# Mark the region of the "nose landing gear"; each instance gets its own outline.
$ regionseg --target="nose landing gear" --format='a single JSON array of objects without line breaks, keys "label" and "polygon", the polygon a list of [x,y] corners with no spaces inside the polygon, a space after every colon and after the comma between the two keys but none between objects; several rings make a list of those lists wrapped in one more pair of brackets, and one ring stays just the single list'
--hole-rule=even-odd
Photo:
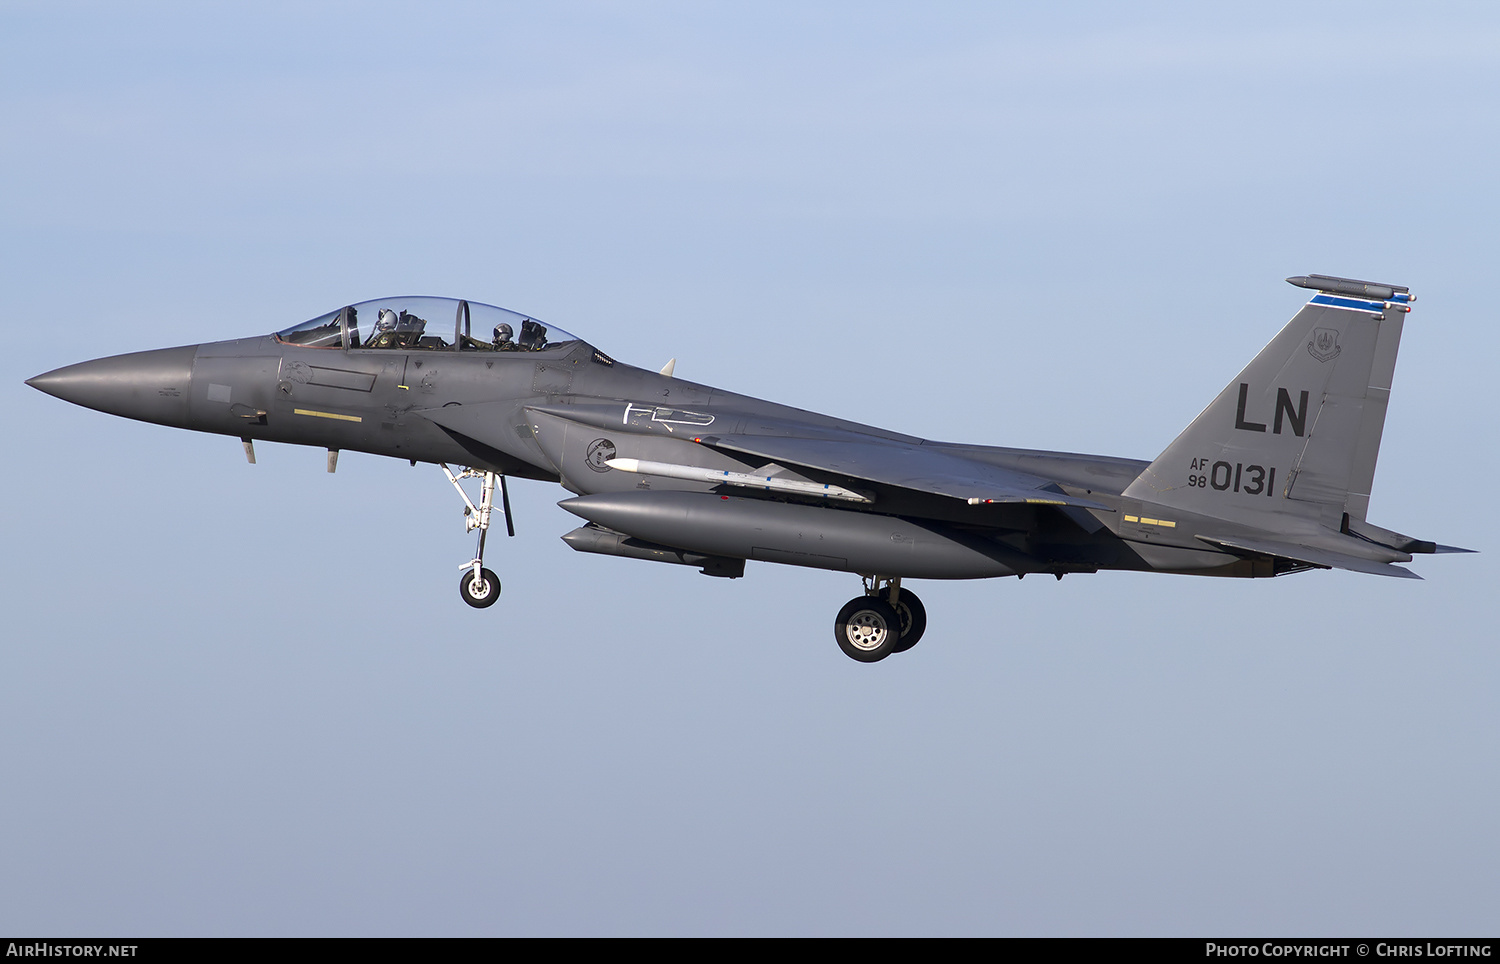
[{"label": "nose landing gear", "polygon": [[459,589],[463,600],[469,605],[475,608],[486,608],[497,602],[501,591],[501,585],[497,577],[491,570],[481,567],[476,574],[472,569],[466,567],[466,571],[462,574]]},{"label": "nose landing gear", "polygon": [[852,600],[841,609],[835,621],[834,635],[842,651],[851,658],[861,662],[876,662],[893,653],[904,652],[917,644],[926,628],[925,608],[915,593],[900,588],[900,578],[865,577],[866,594]]},{"label": "nose landing gear", "polygon": [[[455,475],[445,463],[441,468],[464,502],[466,531],[479,530],[476,557],[460,566],[464,571],[459,587],[461,596],[466,603],[475,608],[486,608],[497,602],[501,591],[501,584],[495,573],[482,565],[487,533],[490,524],[497,479],[502,499],[502,513],[505,518],[508,536],[515,535],[511,514],[505,477],[494,472],[464,467]],[[473,502],[460,484],[460,479],[481,478],[481,497],[478,506]]]}]

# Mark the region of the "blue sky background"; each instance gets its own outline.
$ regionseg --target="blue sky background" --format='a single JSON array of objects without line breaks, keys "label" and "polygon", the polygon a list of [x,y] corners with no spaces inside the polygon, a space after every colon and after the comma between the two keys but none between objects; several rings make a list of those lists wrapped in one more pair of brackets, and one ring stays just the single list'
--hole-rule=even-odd
[{"label": "blue sky background", "polygon": [[[877,934],[1482,935],[1500,930],[1500,770],[1494,486],[1500,16],[1491,4],[1024,5],[720,4],[9,4],[0,7],[0,283],[3,301],[0,687],[0,932],[43,934]],[[346,452],[330,477],[321,450],[263,444],[250,467],[236,440],[129,422],[67,405],[23,386],[27,376],[89,357],[267,332],[355,301],[405,292],[466,297],[535,314],[643,367],[678,357],[678,376],[934,438],[1153,458],[1296,310],[1305,295],[1280,279],[1312,271],[1408,284],[1419,297],[1405,332],[1370,521],[1487,553],[1419,559],[1420,584],[1331,571],[1256,582],[1135,574],[919,585],[932,621],[920,648],[873,666],[854,665],[833,645],[832,615],[860,587],[852,576],[751,564],[743,581],[571,552],[557,486],[513,484],[517,538],[490,544],[505,596],[482,613],[457,600],[457,566],[472,554],[457,500],[438,470]]]}]

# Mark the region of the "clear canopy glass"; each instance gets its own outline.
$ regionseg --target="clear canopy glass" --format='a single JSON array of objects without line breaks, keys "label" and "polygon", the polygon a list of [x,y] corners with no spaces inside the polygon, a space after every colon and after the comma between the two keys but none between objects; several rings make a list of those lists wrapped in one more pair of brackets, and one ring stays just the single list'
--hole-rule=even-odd
[{"label": "clear canopy glass", "polygon": [[378,299],[344,307],[276,333],[280,341],[305,347],[354,350],[543,351],[578,341],[575,335],[527,316],[488,304],[439,297],[411,296]]}]

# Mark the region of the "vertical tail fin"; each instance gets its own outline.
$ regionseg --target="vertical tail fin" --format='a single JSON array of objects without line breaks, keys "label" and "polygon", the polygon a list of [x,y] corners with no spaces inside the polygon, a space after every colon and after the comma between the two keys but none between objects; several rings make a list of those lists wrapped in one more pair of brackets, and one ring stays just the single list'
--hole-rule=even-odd
[{"label": "vertical tail fin", "polygon": [[1204,515],[1250,523],[1267,515],[1297,515],[1339,529],[1345,512],[1354,520],[1365,520],[1404,318],[1413,299],[1406,288],[1312,274],[1286,280],[1317,292],[1292,320],[1125,491],[1125,496]]}]

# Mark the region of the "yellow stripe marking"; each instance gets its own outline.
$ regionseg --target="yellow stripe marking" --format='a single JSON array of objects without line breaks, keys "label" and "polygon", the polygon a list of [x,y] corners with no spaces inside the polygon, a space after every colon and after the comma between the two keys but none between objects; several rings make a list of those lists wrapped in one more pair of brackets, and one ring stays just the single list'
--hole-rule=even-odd
[{"label": "yellow stripe marking", "polygon": [[1124,521],[1129,522],[1135,523],[1141,521],[1138,516],[1130,515],[1124,515]]},{"label": "yellow stripe marking", "polygon": [[362,416],[357,416],[324,412],[320,411],[300,409],[294,409],[294,414],[355,422],[362,422]]}]

